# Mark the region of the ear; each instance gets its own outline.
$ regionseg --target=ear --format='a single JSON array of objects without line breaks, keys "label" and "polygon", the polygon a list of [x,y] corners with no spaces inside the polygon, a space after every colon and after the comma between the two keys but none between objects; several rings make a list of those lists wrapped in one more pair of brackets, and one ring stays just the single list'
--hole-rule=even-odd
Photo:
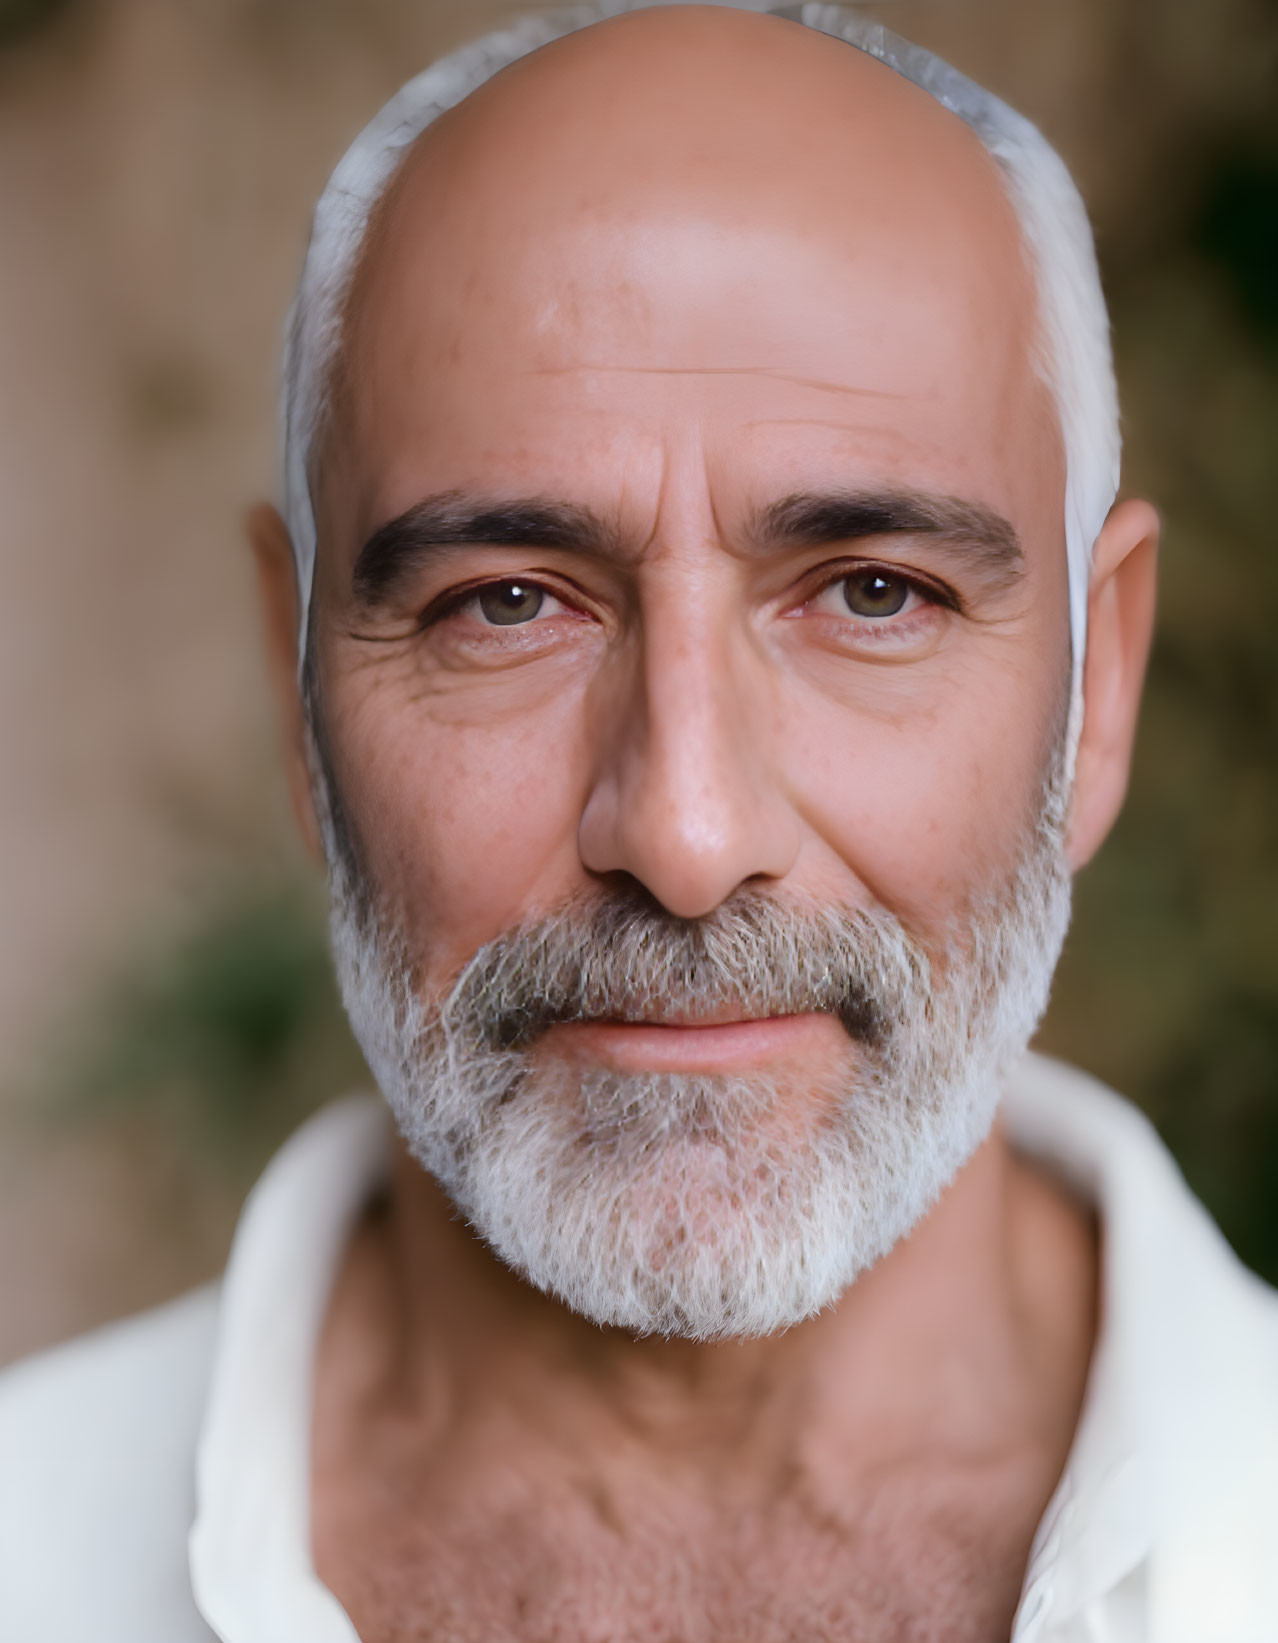
[{"label": "ear", "polygon": [[1150,503],[1127,499],[1113,507],[1094,546],[1089,598],[1087,644],[1084,675],[1084,718],[1077,755],[1071,816],[1065,854],[1076,871],[1091,859],[1113,826],[1126,795],[1139,706],[1154,624],[1159,519]]},{"label": "ear", "polygon": [[263,615],[269,670],[282,717],[286,769],[295,816],[307,850],[318,860],[324,855],[313,805],[305,743],[306,728],[298,675],[299,602],[294,556],[286,524],[277,509],[267,503],[254,507],[245,518],[246,533],[254,556]]}]

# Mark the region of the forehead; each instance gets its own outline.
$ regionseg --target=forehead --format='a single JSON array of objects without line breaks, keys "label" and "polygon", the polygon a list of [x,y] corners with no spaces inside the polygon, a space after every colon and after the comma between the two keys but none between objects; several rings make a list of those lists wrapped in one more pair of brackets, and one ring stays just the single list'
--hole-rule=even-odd
[{"label": "forehead", "polygon": [[965,468],[982,469],[976,490],[1015,485],[1027,462],[1051,466],[1056,440],[1046,396],[1033,372],[1034,295],[1016,221],[994,164],[969,129],[920,91],[848,45],[774,18],[683,7],[621,18],[559,41],[504,71],[425,132],[379,209],[346,313],[341,400],[327,460],[364,527],[416,500],[412,492],[475,483],[618,485],[620,469],[661,471],[672,446],[694,434],[720,468],[849,461],[962,490]]}]

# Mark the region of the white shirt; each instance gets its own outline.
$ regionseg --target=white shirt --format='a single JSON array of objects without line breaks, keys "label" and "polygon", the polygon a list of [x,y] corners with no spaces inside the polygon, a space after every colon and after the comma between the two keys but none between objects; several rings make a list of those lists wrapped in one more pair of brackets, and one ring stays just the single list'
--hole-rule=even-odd
[{"label": "white shirt", "polygon": [[[333,1277],[353,1225],[385,1174],[390,1128],[380,1101],[361,1097],[332,1106],[305,1125],[277,1155],[247,1202],[223,1281],[146,1316],[99,1332],[0,1374],[0,1640],[21,1643],[358,1643],[353,1625],[312,1568],[309,1541],[309,1436],[314,1348]],[[1096,1205],[1102,1228],[1102,1318],[1082,1415],[1063,1477],[1037,1533],[1012,1637],[1019,1643],[1278,1643],[1278,1296],[1240,1266],[1138,1111],[1080,1073],[1027,1056],[1007,1091],[1003,1112],[1012,1141]]]}]

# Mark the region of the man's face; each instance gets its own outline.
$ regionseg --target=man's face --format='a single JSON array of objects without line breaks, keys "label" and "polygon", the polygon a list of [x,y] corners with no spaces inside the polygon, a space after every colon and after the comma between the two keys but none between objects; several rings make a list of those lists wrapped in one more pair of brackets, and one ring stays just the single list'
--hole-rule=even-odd
[{"label": "man's face", "polygon": [[[680,922],[707,920],[741,896],[887,918],[939,964],[988,897],[1003,898],[1041,812],[1044,779],[1060,741],[1068,666],[1062,458],[1050,398],[1033,370],[1034,298],[1011,209],[976,139],[922,95],[845,47],[766,19],[734,19],[736,57],[725,67],[719,24],[693,12],[659,27],[686,31],[679,54],[643,16],[586,32],[507,72],[430,131],[397,182],[353,295],[340,400],[318,484],[320,543],[312,638],[325,759],[362,882],[402,947],[417,998],[437,1002],[484,944],[569,908],[636,896]],[[654,999],[648,1025],[554,1024],[526,1048],[547,1090],[599,1072],[766,1079],[787,1135],[814,1128],[864,1056],[834,1009],[803,1010],[744,1031],[672,1031]]]}]

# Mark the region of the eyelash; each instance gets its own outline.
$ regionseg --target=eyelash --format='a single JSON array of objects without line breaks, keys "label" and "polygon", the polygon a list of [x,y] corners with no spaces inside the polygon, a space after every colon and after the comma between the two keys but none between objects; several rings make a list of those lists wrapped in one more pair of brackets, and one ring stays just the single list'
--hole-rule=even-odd
[{"label": "eyelash", "polygon": [[[796,602],[795,609],[805,608],[824,593],[853,576],[879,574],[891,581],[902,583],[912,592],[932,606],[960,613],[964,607],[957,593],[947,586],[889,564],[857,559],[838,565],[821,567],[819,580]],[[480,580],[444,594],[427,606],[419,619],[419,630],[424,631],[454,615],[487,589],[515,581],[569,604],[573,602],[573,593],[558,590],[546,580],[531,576],[509,576]],[[873,618],[859,618],[866,625],[875,625]],[[849,611],[848,621],[859,620]]]},{"label": "eyelash", "polygon": [[424,631],[454,615],[486,590],[514,582],[529,588],[534,588],[565,603],[570,603],[572,596],[558,591],[545,580],[536,576],[512,575],[483,579],[449,591],[429,603],[423,611],[418,622],[419,630]]},{"label": "eyelash", "polygon": [[[959,613],[965,608],[957,593],[946,585],[904,570],[898,566],[873,560],[857,559],[833,566],[825,565],[820,568],[820,579],[798,602],[800,607],[807,606],[826,592],[852,577],[878,575],[889,581],[901,584],[929,605]],[[873,618],[861,618],[863,622],[872,623]],[[849,620],[855,619],[849,611]]]}]

